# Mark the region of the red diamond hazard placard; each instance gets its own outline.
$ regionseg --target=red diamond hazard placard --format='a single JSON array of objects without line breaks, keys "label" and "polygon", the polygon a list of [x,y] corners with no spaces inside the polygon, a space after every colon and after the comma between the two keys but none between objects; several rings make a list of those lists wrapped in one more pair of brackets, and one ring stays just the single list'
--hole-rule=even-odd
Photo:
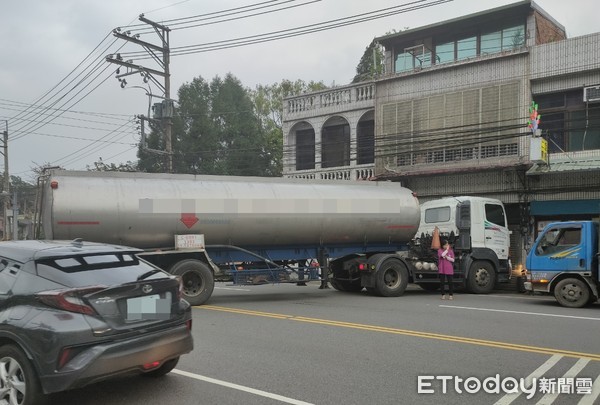
[{"label": "red diamond hazard placard", "polygon": [[198,221],[199,220],[194,213],[182,213],[181,216],[181,222],[189,229],[193,227]]}]

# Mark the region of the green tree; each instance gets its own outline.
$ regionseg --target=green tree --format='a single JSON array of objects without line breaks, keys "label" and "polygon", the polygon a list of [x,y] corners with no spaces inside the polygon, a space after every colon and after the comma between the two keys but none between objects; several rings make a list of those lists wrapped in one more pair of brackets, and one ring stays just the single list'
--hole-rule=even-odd
[{"label": "green tree", "polygon": [[373,40],[366,48],[356,68],[356,74],[351,83],[355,83],[363,81],[371,80],[382,74],[384,70],[384,56],[380,46]]},{"label": "green tree", "polygon": [[[173,133],[174,171],[180,173],[261,176],[273,175],[270,162],[272,145],[267,139],[267,135],[255,110],[250,90],[243,87],[240,81],[231,74],[227,74],[224,78],[216,77],[209,83],[199,76],[190,82],[182,85],[178,92],[178,104],[173,122]],[[141,148],[138,153],[140,170],[151,172],[165,171],[165,156]],[[165,151],[162,133],[156,123],[152,123],[150,134],[147,138],[148,148]]]},{"label": "green tree", "polygon": [[[178,103],[173,123],[174,171],[180,173],[263,176],[282,176],[282,156],[283,134],[282,130],[283,102],[284,97],[327,88],[322,82],[291,81],[287,80],[271,85],[260,85],[253,91],[246,88],[231,73],[222,78],[216,77],[209,83],[200,76],[181,86],[178,92]],[[164,172],[166,167],[166,156],[140,147],[138,154],[138,170],[150,172]],[[147,148],[161,151],[165,151],[164,138],[157,122],[150,122],[150,132],[147,138]]]},{"label": "green tree", "polygon": [[232,175],[247,175],[260,176],[268,174],[269,158],[266,148],[266,138],[250,96],[250,91],[242,86],[241,82],[229,73],[223,80],[217,77],[211,82],[212,106],[212,119],[220,144],[220,159],[223,174]]},{"label": "green tree", "polygon": [[[200,174],[224,174],[225,170],[221,155],[223,146],[217,126],[213,118],[212,91],[210,84],[201,77],[198,77],[180,87],[178,94],[179,103],[174,121],[174,136],[175,148],[178,158],[174,164],[176,172]],[[185,152],[180,154],[179,150]]]}]

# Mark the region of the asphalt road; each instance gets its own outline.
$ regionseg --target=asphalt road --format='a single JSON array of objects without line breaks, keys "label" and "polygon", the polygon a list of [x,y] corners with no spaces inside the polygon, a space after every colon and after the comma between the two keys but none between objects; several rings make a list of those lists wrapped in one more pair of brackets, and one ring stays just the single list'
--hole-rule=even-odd
[{"label": "asphalt road", "polygon": [[[580,310],[559,307],[553,298],[507,293],[484,295],[456,294],[454,301],[442,301],[438,295],[410,287],[402,298],[385,298],[318,289],[318,283],[302,287],[286,284],[240,288],[219,283],[208,304],[193,309],[195,350],[183,357],[175,370],[161,380],[131,376],[103,382],[77,390],[51,395],[51,403],[86,405],[99,404],[342,404],[523,404],[600,404],[600,303]],[[535,383],[532,388],[522,380]],[[524,383],[524,389],[513,386]]]}]

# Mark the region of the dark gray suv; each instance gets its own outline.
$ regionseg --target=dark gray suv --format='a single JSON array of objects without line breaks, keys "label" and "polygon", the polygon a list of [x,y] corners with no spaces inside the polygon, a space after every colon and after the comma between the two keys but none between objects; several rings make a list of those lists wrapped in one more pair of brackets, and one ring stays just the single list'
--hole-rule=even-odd
[{"label": "dark gray suv", "polygon": [[139,249],[120,246],[74,241],[26,241],[0,242],[0,403],[21,404],[36,404],[44,401],[46,394],[79,387],[126,372],[138,371],[149,376],[162,376],[174,368],[180,356],[193,350],[190,305],[181,298],[181,286],[178,278],[138,258]]}]

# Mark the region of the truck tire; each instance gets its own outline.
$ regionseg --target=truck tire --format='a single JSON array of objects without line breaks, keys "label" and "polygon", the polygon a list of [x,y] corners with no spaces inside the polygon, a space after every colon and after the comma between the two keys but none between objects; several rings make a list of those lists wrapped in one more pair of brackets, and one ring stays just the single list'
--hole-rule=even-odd
[{"label": "truck tire", "polygon": [[344,269],[344,263],[348,262],[360,256],[352,253],[351,255],[343,256],[343,258],[335,260],[330,263],[330,269],[332,276],[329,280],[332,287],[337,290],[343,292],[358,292],[362,291],[362,287],[360,279],[356,280],[349,280],[352,276],[350,271]]},{"label": "truck tire", "polygon": [[493,266],[488,261],[474,261],[470,268],[467,280],[467,288],[469,292],[477,294],[488,294],[494,289],[496,276]]},{"label": "truck tire", "polygon": [[333,288],[339,291],[344,292],[361,292],[363,287],[361,286],[360,281],[358,283],[345,280],[341,280],[331,279],[329,281]]},{"label": "truck tire", "polygon": [[213,273],[206,264],[201,261],[193,259],[187,259],[174,264],[169,271],[171,274],[180,276],[182,278],[183,290],[183,298],[194,306],[204,304],[210,297],[214,289],[214,280]]},{"label": "truck tire", "polygon": [[590,292],[589,288],[584,281],[576,278],[567,278],[558,282],[554,290],[554,294],[557,301],[564,307],[576,308],[580,308],[588,304],[590,300]]},{"label": "truck tire", "polygon": [[408,283],[408,270],[402,262],[396,259],[389,258],[386,259],[378,266],[376,278],[376,291],[378,295],[386,297],[394,297],[401,296],[404,292]]}]

